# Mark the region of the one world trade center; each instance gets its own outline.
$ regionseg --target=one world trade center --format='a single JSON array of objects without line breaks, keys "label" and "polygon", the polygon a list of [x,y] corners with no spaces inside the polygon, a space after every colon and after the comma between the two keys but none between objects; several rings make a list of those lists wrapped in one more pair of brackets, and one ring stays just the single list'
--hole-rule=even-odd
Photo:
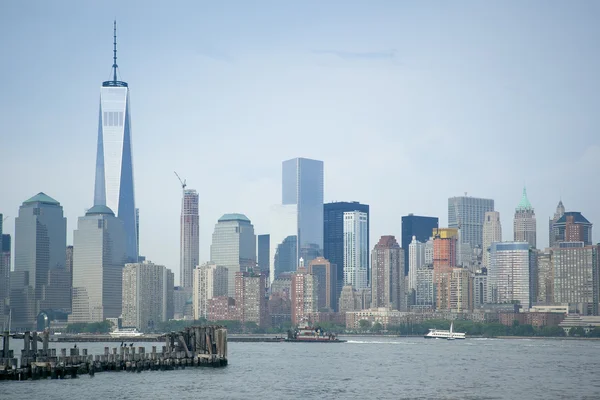
[{"label": "one world trade center", "polygon": [[126,235],[126,253],[128,262],[137,262],[138,258],[137,227],[134,188],[129,90],[127,82],[117,80],[116,20],[114,26],[114,51],[112,73],[112,80],[103,82],[100,95],[99,121],[94,200],[94,205],[104,205],[110,208],[122,220]]}]

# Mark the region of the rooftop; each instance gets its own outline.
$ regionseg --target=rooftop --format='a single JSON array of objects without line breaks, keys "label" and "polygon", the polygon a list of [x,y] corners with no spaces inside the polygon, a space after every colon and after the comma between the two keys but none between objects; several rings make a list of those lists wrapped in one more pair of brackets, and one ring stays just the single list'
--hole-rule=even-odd
[{"label": "rooftop", "polygon": [[95,215],[110,215],[114,216],[114,212],[108,207],[104,205],[96,205],[86,211],[86,216]]},{"label": "rooftop", "polygon": [[590,222],[580,213],[582,212],[565,212],[561,218],[554,224],[557,224],[566,223],[567,219],[567,217],[572,216],[575,223],[579,223],[590,224]]},{"label": "rooftop", "polygon": [[48,204],[55,205],[60,205],[60,203],[54,199],[42,192],[40,192],[40,193],[23,202],[23,204],[38,203]]},{"label": "rooftop", "polygon": [[225,214],[220,218],[219,218],[218,222],[237,221],[251,222],[244,214],[234,213],[228,213],[230,214]]},{"label": "rooftop", "polygon": [[533,208],[527,197],[527,194],[526,189],[524,186],[521,199],[516,209],[518,211],[526,211],[533,210]]}]

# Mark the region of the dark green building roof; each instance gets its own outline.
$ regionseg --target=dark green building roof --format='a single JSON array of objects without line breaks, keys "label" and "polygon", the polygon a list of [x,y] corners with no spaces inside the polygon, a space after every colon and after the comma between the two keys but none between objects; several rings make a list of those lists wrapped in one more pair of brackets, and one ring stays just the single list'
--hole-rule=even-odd
[{"label": "dark green building roof", "polygon": [[42,192],[38,193],[38,194],[23,202],[23,204],[39,203],[53,205],[60,205],[60,203],[54,199]]}]

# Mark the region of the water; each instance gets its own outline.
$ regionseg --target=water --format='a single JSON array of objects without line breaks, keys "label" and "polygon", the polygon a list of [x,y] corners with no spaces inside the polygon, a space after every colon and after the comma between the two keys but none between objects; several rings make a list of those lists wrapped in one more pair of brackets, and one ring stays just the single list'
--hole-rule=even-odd
[{"label": "water", "polygon": [[[600,399],[600,341],[522,339],[518,340],[484,339],[469,339],[462,341],[430,340],[419,338],[381,338],[355,337],[342,344],[263,343],[229,343],[229,366],[222,369],[188,369],[165,372],[119,373],[98,373],[95,377],[83,376],[75,380],[56,381],[0,382],[0,399],[27,398],[61,399],[196,399],[204,397],[221,399],[386,399]],[[77,347],[89,349],[91,354],[102,354],[105,343],[80,343]],[[59,349],[73,344],[52,344]],[[144,343],[149,350],[153,343]]]}]

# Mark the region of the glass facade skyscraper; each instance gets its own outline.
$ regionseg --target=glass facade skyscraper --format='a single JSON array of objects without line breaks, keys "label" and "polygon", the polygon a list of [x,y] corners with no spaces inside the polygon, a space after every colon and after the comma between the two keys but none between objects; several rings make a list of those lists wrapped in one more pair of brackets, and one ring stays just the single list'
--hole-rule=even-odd
[{"label": "glass facade skyscraper", "polygon": [[460,228],[460,232],[461,244],[469,244],[473,250],[476,247],[482,248],[483,244],[483,228],[486,212],[494,211],[494,200],[464,196],[459,197],[453,197],[448,199],[448,224],[449,228]]},{"label": "glass facade skyscraper", "polygon": [[113,80],[103,82],[100,94],[98,137],[95,182],[94,205],[104,205],[117,212],[117,217],[123,221],[125,231],[126,253],[129,262],[137,262],[138,257],[137,232],[137,224],[134,189],[129,89],[127,83],[117,80],[116,47],[116,21],[115,23],[115,33],[113,73]]},{"label": "glass facade skyscraper", "polygon": [[404,274],[409,275],[409,254],[408,247],[412,240],[413,236],[415,236],[417,241],[424,243],[428,241],[433,235],[433,229],[437,229],[439,226],[438,217],[420,216],[410,214],[402,217],[402,223],[401,232],[402,230],[401,246],[404,250]]},{"label": "glass facade skyscraper", "polygon": [[532,251],[528,242],[503,242],[501,243],[492,243],[490,251],[491,257],[490,266],[488,272],[488,283],[489,287],[488,294],[491,298],[491,303],[504,303],[517,302],[522,306],[524,311],[527,311],[531,305],[530,277],[532,265]]}]

